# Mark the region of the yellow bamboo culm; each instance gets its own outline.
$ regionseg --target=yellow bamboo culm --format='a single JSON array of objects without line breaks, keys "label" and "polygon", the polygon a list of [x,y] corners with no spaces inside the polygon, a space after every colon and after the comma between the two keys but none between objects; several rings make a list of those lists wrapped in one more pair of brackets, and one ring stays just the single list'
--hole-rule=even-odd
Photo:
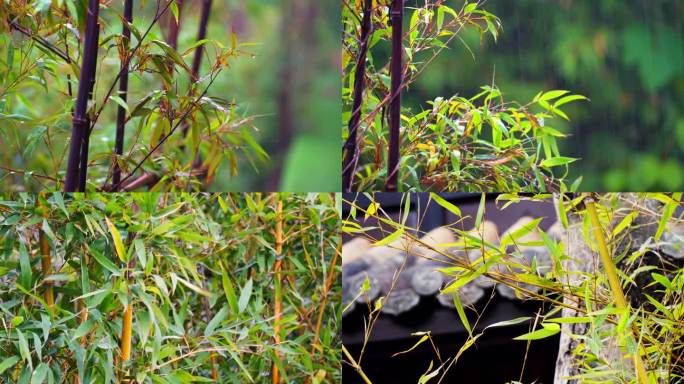
[{"label": "yellow bamboo culm", "polygon": [[[274,336],[276,345],[280,344],[280,330],[281,306],[281,302],[280,293],[282,260],[283,232],[283,227],[282,212],[283,206],[282,201],[279,200],[277,205],[276,216],[276,223],[275,238],[276,242],[275,247],[277,259],[274,266],[275,276],[275,287],[276,285],[274,304]],[[277,364],[274,362],[272,370],[272,384],[276,384],[280,382],[280,377]],[[276,359],[280,359],[279,355],[276,352]]]},{"label": "yellow bamboo culm", "polygon": [[133,306],[130,302],[124,313],[122,325],[121,348],[121,359],[122,363],[130,359],[131,349],[131,336],[132,320]]},{"label": "yellow bamboo culm", "polygon": [[211,352],[210,357],[211,369],[212,373],[211,373],[213,381],[218,381],[219,377],[217,367],[216,369],[215,356],[215,352]]},{"label": "yellow bamboo culm", "polygon": [[[39,239],[41,255],[41,265],[44,278],[46,278],[52,274],[52,265],[49,242],[47,236],[42,229],[39,232]],[[46,289],[44,293],[44,298],[50,310],[52,310],[54,306],[54,291],[51,283],[46,283]],[[44,198],[44,194],[39,194],[37,198],[38,203],[38,207],[42,214],[43,218],[48,218],[48,213],[46,207],[42,204],[41,199]]]},{"label": "yellow bamboo culm", "polygon": [[[618,275],[617,269],[609,252],[605,238],[603,233],[598,215],[593,198],[590,197],[585,200],[586,206],[592,225],[594,234],[598,247],[600,258],[606,272],[611,290],[612,295],[617,307],[621,309],[628,309],[627,317],[629,314],[629,309]],[[649,382],[647,373],[643,362],[638,352],[633,357],[637,377],[639,384],[648,384]]]}]

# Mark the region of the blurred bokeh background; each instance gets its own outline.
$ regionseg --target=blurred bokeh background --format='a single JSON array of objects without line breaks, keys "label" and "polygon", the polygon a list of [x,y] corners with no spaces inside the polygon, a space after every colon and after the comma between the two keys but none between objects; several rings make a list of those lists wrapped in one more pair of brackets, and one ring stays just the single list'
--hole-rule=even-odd
[{"label": "blurred bokeh background", "polygon": [[[540,90],[563,89],[589,97],[592,102],[573,104],[566,109],[572,121],[564,125],[555,119],[552,126],[572,135],[562,142],[561,153],[583,159],[571,166],[571,179],[583,174],[582,190],[681,190],[684,186],[684,171],[681,166],[684,156],[684,3],[680,0],[487,0],[482,7],[501,18],[503,30],[497,43],[487,36],[483,39],[472,29],[461,35],[472,50],[472,54],[457,40],[433,62],[406,94],[404,104],[418,111],[427,106],[425,102],[439,96],[448,97],[456,93],[467,97],[476,94],[480,86],[494,82],[503,92],[507,101],[529,102]],[[409,6],[421,6],[423,1],[409,0]]]},{"label": "blurred bokeh background", "polygon": [[[264,161],[253,160],[257,157],[240,154],[237,161],[239,170],[237,177],[230,177],[229,161],[224,161],[208,189],[212,191],[339,191],[341,184],[339,172],[341,142],[338,128],[340,119],[340,5],[333,0],[214,0],[209,20],[207,38],[217,40],[226,46],[232,45],[232,31],[245,54],[229,59],[229,68],[223,71],[206,94],[235,102],[238,116],[253,117],[253,136],[270,157]],[[0,88],[0,103],[9,105],[7,113],[18,113],[28,118],[22,120],[0,120],[0,166],[5,167],[0,173],[0,186],[8,190],[38,190],[44,188],[36,179],[16,173],[8,177],[7,169],[13,169],[60,177],[66,166],[66,159],[60,167],[59,159],[66,149],[71,129],[71,118],[68,108],[73,99],[66,94],[65,69],[58,63],[55,77],[46,76],[46,83],[34,76],[11,89],[12,93],[5,95]],[[116,50],[107,48],[106,37],[121,32],[120,18],[123,11],[123,0],[101,3],[100,18],[103,28],[94,100],[102,100],[120,65]],[[112,152],[116,117],[116,103],[109,103],[91,138],[90,159],[100,165],[99,173],[91,170],[92,182],[99,186],[104,182],[103,171]],[[196,43],[202,0],[184,0],[180,13],[178,51],[183,52]],[[159,76],[135,73],[130,76],[129,105],[135,105],[151,91],[162,87]],[[7,62],[9,40],[13,41],[15,61],[26,58],[18,52],[27,46],[28,38],[16,33],[0,35],[0,64]],[[134,24],[141,30],[146,29],[155,14],[156,1],[135,1],[134,6]],[[49,20],[58,8],[44,1],[35,3],[36,12]],[[152,30],[147,40],[165,39],[163,30],[158,23]],[[60,47],[64,45],[52,28],[48,39]],[[186,90],[189,76],[178,77],[179,90]],[[28,60],[43,60],[45,55],[34,49]],[[209,73],[210,60],[204,58],[200,74]],[[49,126],[50,149],[45,143],[46,126]],[[128,133],[124,149],[128,150],[133,135]],[[193,56],[187,55],[185,61],[190,63]],[[59,117],[60,109],[68,110]],[[171,11],[165,17],[172,20]],[[45,28],[38,33],[47,35]],[[84,6],[85,1],[74,3]],[[0,73],[6,68],[0,65]]]},{"label": "blurred bokeh background", "polygon": [[[248,162],[243,162],[237,179],[216,181],[211,188],[218,191],[233,190],[261,191],[266,190],[297,191],[339,191],[341,187],[339,172],[341,142],[337,125],[341,115],[340,92],[340,27],[339,4],[332,0],[216,0],[209,27],[209,36],[229,35],[230,28],[235,31],[239,41],[257,43],[248,49],[256,55],[253,60],[247,57],[240,58],[231,69],[223,74],[213,92],[232,94],[250,115],[262,116],[256,120],[258,141],[272,157],[257,173]],[[197,29],[193,24],[182,30],[180,37],[188,46],[195,42]],[[198,14],[198,6],[189,11]]]}]

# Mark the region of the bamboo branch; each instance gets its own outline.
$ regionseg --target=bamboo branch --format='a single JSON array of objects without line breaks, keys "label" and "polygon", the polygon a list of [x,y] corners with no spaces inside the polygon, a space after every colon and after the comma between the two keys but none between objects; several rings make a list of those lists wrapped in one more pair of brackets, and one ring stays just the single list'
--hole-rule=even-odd
[{"label": "bamboo branch", "polygon": [[215,81],[216,77],[212,77],[209,82],[209,83],[202,93],[192,102],[190,106],[181,116],[173,126],[169,132],[169,133],[161,137],[156,145],[138,162],[136,164],[127,176],[123,177],[118,186],[113,184],[112,188],[117,188],[131,178],[135,173],[151,156],[155,152],[160,148],[162,144],[168,140],[178,128],[182,122],[191,112],[195,106],[206,94]]},{"label": "bamboo branch", "polygon": [[[115,140],[115,149],[116,159],[114,163],[113,180],[113,185],[118,186],[121,178],[121,170],[119,164],[119,158],[123,153],[123,149],[125,133],[126,111],[123,106],[119,106],[117,113],[117,124]],[[124,53],[124,58],[127,56],[130,45],[131,32],[128,26],[133,20],[133,0],[126,0],[124,7],[123,37]],[[121,64],[121,76],[119,84],[119,96],[125,103],[127,100],[128,86],[129,68],[130,64],[128,60],[124,59]],[[119,191],[117,188],[114,192]]]},{"label": "bamboo branch", "polygon": [[[282,257],[283,235],[283,222],[282,211],[283,207],[282,200],[278,199],[276,214],[275,244],[276,258],[274,267],[275,275],[275,288],[274,311],[274,330],[275,346],[279,345],[281,341],[280,334],[280,324],[282,308],[281,307],[281,279]],[[272,383],[276,384],[280,382],[280,377],[277,363],[274,361],[272,372]],[[280,362],[280,356],[276,351],[276,357]]]},{"label": "bamboo branch", "polygon": [[371,381],[363,371],[361,367],[353,358],[349,352],[343,344],[342,347],[343,352],[349,361],[349,364],[353,367],[363,380],[366,384],[372,384],[372,382]]},{"label": "bamboo branch", "polygon": [[[626,316],[629,316],[629,309],[618,275],[617,269],[610,255],[601,226],[593,197],[589,197],[585,199],[587,211],[591,221],[595,238],[598,245],[599,255],[607,275],[612,294],[617,308],[627,310]],[[637,378],[640,384],[648,384],[649,382],[647,373],[643,362],[638,352],[633,355],[633,361],[635,366]],[[639,338],[634,334],[636,341],[639,342]]]},{"label": "bamboo branch", "polygon": [[[154,18],[150,24],[136,44],[136,46],[130,51],[125,60],[126,65],[127,67],[138,50],[142,45],[145,39],[159,20],[166,12],[172,2],[166,2],[165,8],[160,8],[160,0],[157,0],[157,8]],[[122,71],[120,70],[106,93],[104,98],[101,104],[95,113],[91,123],[93,126],[97,121],[112,94],[117,83],[122,75]]]},{"label": "bamboo branch", "polygon": [[387,177],[385,188],[388,192],[397,192],[400,150],[401,85],[403,81],[403,74],[402,70],[403,62],[402,30],[403,26],[403,0],[393,0],[390,14],[392,30],[392,51],[390,71],[391,73],[391,98],[389,110],[389,128],[390,132]]},{"label": "bamboo branch", "polygon": [[71,63],[71,61],[67,53],[66,53],[44,38],[33,34],[28,30],[23,27],[13,20],[9,20],[10,26],[19,32],[26,36],[35,41],[40,45],[49,51],[53,53],[68,63]]},{"label": "bamboo branch", "polygon": [[94,65],[97,55],[97,43],[93,43],[97,36],[97,26],[99,10],[99,0],[89,0],[89,6],[87,12],[87,22],[85,35],[84,52],[82,62],[82,69],[80,73],[79,86],[73,119],[73,123],[67,169],[64,187],[64,192],[74,192],[78,190],[79,176],[79,168],[82,160],[80,154],[85,136],[88,134],[89,126],[87,118],[87,104],[89,95],[92,91],[90,80],[94,72]]},{"label": "bamboo branch", "polygon": [[346,152],[344,153],[343,174],[343,184],[344,192],[351,192],[358,162],[359,153],[358,150],[358,139],[357,134],[361,116],[362,110],[368,43],[371,32],[372,25],[371,21],[372,9],[372,0],[364,0],[363,17],[361,25],[361,32],[359,52],[357,60],[354,80],[353,101],[352,115],[349,121],[349,135],[345,145]]}]

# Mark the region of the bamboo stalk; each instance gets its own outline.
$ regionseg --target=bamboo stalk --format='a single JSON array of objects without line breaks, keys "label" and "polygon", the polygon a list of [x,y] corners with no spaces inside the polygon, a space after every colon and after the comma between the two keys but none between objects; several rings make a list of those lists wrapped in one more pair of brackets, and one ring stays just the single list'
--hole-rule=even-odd
[{"label": "bamboo stalk", "polygon": [[[41,266],[44,278],[46,278],[52,274],[52,264],[49,243],[47,236],[42,229],[39,232],[39,239],[41,255]],[[48,305],[48,309],[52,311],[54,307],[54,293],[52,283],[46,283],[46,289],[44,293],[44,297],[45,301]],[[47,220],[48,214],[46,207],[42,204],[41,199],[46,196],[42,193],[37,196],[38,207],[41,212],[43,218]]]},{"label": "bamboo stalk", "polygon": [[177,49],[178,35],[179,35],[181,16],[183,5],[183,0],[168,0],[169,3],[175,2],[178,10],[178,23],[176,20],[175,15],[166,15],[170,18],[169,31],[169,35],[167,39],[168,44],[175,50]]},{"label": "bamboo stalk", "polygon": [[[208,22],[211,10],[212,0],[203,0],[197,39],[198,42],[205,39],[207,34],[207,30]],[[202,59],[204,45],[200,45],[195,52],[191,69],[192,73],[193,81],[197,81]]]},{"label": "bamboo stalk", "polygon": [[354,359],[344,345],[342,345],[342,349],[350,364],[355,370],[366,384],[372,384],[371,380],[368,377],[363,371],[361,367]]},{"label": "bamboo stalk", "polygon": [[[124,6],[124,14],[123,31],[124,59],[121,64],[121,76],[119,84],[119,97],[125,102],[127,101],[128,83],[130,62],[127,57],[129,49],[131,36],[131,32],[127,24],[133,22],[133,0],[126,0]],[[118,192],[118,188],[121,178],[121,170],[119,164],[119,158],[123,153],[123,149],[125,134],[126,111],[123,106],[119,106],[117,113],[117,124],[115,140],[115,153],[117,157],[114,166],[112,183],[117,189],[113,191]]]},{"label": "bamboo stalk", "polygon": [[[89,151],[89,141],[92,130],[90,116],[86,117],[88,129],[83,139],[81,150],[81,156],[79,172],[79,189],[82,193],[86,191],[87,174]],[[93,69],[89,80],[90,86],[89,85],[90,92],[88,95],[88,100],[93,100],[93,95],[95,80],[95,76],[97,64],[97,53],[91,57],[91,64]],[[95,37],[92,42],[93,45],[89,48],[92,51],[98,52],[100,27],[98,23],[96,27]]]},{"label": "bamboo stalk", "polygon": [[[279,345],[281,341],[280,334],[280,324],[282,308],[281,303],[281,279],[282,257],[281,259],[283,242],[283,224],[282,211],[283,207],[282,200],[278,200],[276,212],[275,247],[276,255],[276,259],[274,267],[275,275],[275,288],[274,311],[274,332],[275,344]],[[274,361],[272,372],[272,384],[276,384],[280,382],[280,376],[277,364]],[[280,360],[279,354],[276,351],[276,358]]]},{"label": "bamboo stalk", "polygon": [[[122,330],[120,342],[121,354],[121,367],[123,372],[124,363],[130,359],[131,355],[132,320],[133,316],[133,303],[132,298],[130,295],[130,289],[127,289],[129,301],[124,313],[122,320]],[[127,286],[131,278],[131,271],[135,268],[136,262],[136,258],[131,258],[126,265],[127,268],[124,275]],[[136,232],[130,232],[128,239],[128,247],[130,247],[136,235]],[[131,381],[123,381],[127,383]]]},{"label": "bamboo stalk", "polygon": [[389,110],[389,124],[390,132],[388,161],[387,178],[385,189],[390,192],[397,192],[398,180],[400,149],[400,125],[401,85],[403,81],[403,48],[402,44],[403,22],[403,0],[393,0],[390,14],[392,30],[392,51],[390,71],[391,73],[391,98]]},{"label": "bamboo stalk", "polygon": [[[203,0],[197,39],[197,41],[205,40],[207,33],[207,28],[212,4],[212,0]],[[195,52],[191,69],[191,75],[193,83],[199,81],[199,75],[204,49],[204,45],[200,45],[195,51]],[[202,160],[198,148],[198,152],[193,160],[192,168],[196,169],[200,168],[202,164]],[[189,126],[187,119],[184,119],[182,131],[183,137],[187,137]]]},{"label": "bamboo stalk", "polygon": [[337,264],[337,260],[342,253],[342,246],[340,242],[337,248],[331,264],[330,272],[325,282],[322,293],[322,297],[321,302],[319,306],[319,311],[314,332],[314,337],[311,350],[311,355],[313,356],[318,345],[319,338],[322,322],[323,316],[325,312],[325,307],[327,302],[327,298],[331,288],[334,282],[335,274],[335,268]]},{"label": "bamboo stalk", "polygon": [[343,184],[344,192],[351,192],[358,162],[358,139],[357,135],[362,111],[363,96],[364,88],[368,42],[372,26],[371,20],[372,10],[372,0],[364,0],[363,17],[361,24],[361,31],[359,52],[357,60],[354,81],[353,100],[352,115],[348,124],[349,135],[345,145],[346,149],[343,166]]},{"label": "bamboo stalk", "polygon": [[87,111],[87,104],[89,95],[92,91],[90,79],[92,78],[94,71],[94,65],[97,55],[97,44],[92,44],[97,37],[97,26],[99,11],[99,0],[89,0],[89,4],[87,12],[87,18],[82,66],[80,74],[78,92],[74,112],[70,145],[66,175],[64,185],[64,192],[73,192],[77,191],[79,180],[79,168],[82,160],[80,154],[84,139],[89,129],[89,125],[86,117]]},{"label": "bamboo stalk", "polygon": [[[617,308],[623,309],[627,309],[629,317],[629,309],[618,275],[617,269],[610,255],[601,226],[593,198],[590,197],[585,200],[587,210],[592,224],[594,235],[598,245],[599,255],[607,275],[612,294]],[[637,378],[640,384],[648,384],[649,382],[647,373],[643,362],[638,352],[633,355],[633,361],[635,366]],[[635,337],[638,343],[638,338],[635,333]]]},{"label": "bamboo stalk", "polygon": [[121,349],[121,359],[122,363],[127,361],[130,359],[131,349],[131,339],[132,317],[132,313],[133,305],[130,301],[124,313],[122,324]]}]

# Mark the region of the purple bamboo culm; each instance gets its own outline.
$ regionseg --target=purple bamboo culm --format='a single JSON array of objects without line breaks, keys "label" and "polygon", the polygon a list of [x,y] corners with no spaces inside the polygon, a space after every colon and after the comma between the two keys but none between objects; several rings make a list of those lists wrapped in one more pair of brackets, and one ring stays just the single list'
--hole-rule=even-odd
[{"label": "purple bamboo culm", "polygon": [[[207,28],[212,4],[212,0],[203,0],[197,39],[198,42],[205,39],[207,35]],[[191,70],[192,81],[196,83],[199,79],[199,73],[204,49],[204,45],[200,45],[196,50],[193,59]],[[202,165],[202,159],[198,149],[192,164],[193,169],[199,169]],[[187,137],[189,126],[188,121],[184,119],[182,131],[183,137]]]},{"label": "purple bamboo culm", "polygon": [[403,24],[403,0],[393,0],[392,7],[390,11],[392,31],[392,52],[390,69],[391,75],[391,95],[389,111],[389,126],[390,130],[387,178],[385,189],[390,192],[397,192],[398,180],[400,149],[400,129],[401,85],[403,81],[403,48],[402,44]]},{"label": "purple bamboo culm", "polygon": [[[126,0],[124,7],[123,39],[124,49],[124,58],[121,69],[121,77],[119,85],[119,96],[125,103],[127,100],[129,69],[129,62],[126,58],[130,44],[131,33],[127,23],[132,23],[133,19],[133,0]],[[114,166],[112,184],[116,186],[120,185],[121,175],[121,170],[119,164],[119,158],[123,153],[123,149],[125,134],[126,111],[123,106],[119,106],[117,113],[117,126],[115,140],[115,153],[117,157]]]},{"label": "purple bamboo culm", "polygon": [[[79,173],[79,191],[85,192],[87,180],[87,173],[89,153],[89,141],[92,130],[90,117],[86,117],[87,125],[89,128],[83,139],[80,158],[81,158]],[[97,54],[91,57],[93,70],[89,81],[90,83],[90,92],[88,96],[88,100],[92,100],[93,96],[97,63]],[[96,32],[96,37],[92,40],[93,47],[89,48],[93,51],[98,52],[100,25],[97,23]]]},{"label": "purple bamboo culm", "polygon": [[[207,27],[211,9],[212,0],[203,0],[198,32],[197,41],[200,41],[206,38],[207,32]],[[199,72],[201,65],[204,45],[200,45],[195,51],[191,71],[192,81],[196,83],[199,79]],[[183,135],[186,138],[189,127],[187,120],[184,120],[182,129]]]},{"label": "purple bamboo culm", "polygon": [[85,35],[84,50],[77,97],[75,105],[71,138],[66,175],[64,185],[64,192],[75,192],[79,186],[79,169],[81,162],[81,150],[85,136],[88,134],[89,126],[87,119],[87,107],[89,94],[92,92],[90,79],[93,77],[95,60],[92,59],[97,57],[97,45],[92,42],[97,39],[97,35],[99,8],[99,0],[89,0]]},{"label": "purple bamboo culm", "polygon": [[368,42],[371,31],[372,0],[364,0],[363,18],[361,24],[361,32],[359,52],[356,64],[354,82],[352,115],[349,121],[349,135],[345,144],[345,148],[343,168],[343,192],[351,192],[358,162],[358,139],[357,134],[362,112],[363,95],[366,66],[366,61],[368,46]]},{"label": "purple bamboo culm", "polygon": [[[197,41],[205,40],[207,33],[207,27],[211,9],[212,4],[212,0],[203,0],[202,5],[199,28],[198,32]],[[202,59],[204,45],[200,45],[195,52],[191,69],[192,73],[193,81],[197,81]]]}]

